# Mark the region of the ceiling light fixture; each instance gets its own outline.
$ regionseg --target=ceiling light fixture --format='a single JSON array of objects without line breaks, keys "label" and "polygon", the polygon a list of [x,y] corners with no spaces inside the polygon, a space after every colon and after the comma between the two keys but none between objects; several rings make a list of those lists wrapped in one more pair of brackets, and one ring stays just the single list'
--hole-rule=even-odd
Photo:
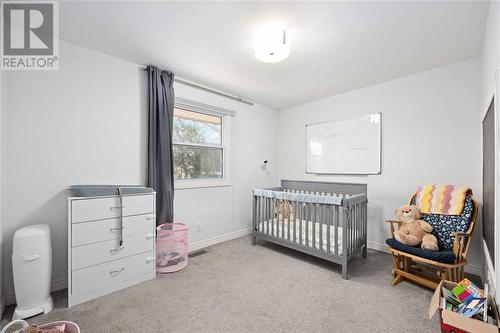
[{"label": "ceiling light fixture", "polygon": [[280,62],[288,57],[291,51],[290,38],[284,24],[278,23],[272,23],[260,27],[255,31],[254,38],[254,54],[255,58],[263,62],[272,63]]}]

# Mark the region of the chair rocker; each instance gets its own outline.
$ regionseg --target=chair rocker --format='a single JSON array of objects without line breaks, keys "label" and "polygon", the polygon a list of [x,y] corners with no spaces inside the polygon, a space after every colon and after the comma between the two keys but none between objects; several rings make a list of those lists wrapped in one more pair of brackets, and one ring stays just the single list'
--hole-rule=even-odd
[{"label": "chair rocker", "polygon": [[[389,220],[385,221],[390,225],[390,234],[391,238],[387,239],[387,249],[392,253],[392,273],[393,277],[392,284],[394,286],[406,279],[422,285],[432,289],[436,288],[441,280],[447,280],[455,282],[461,281],[464,277],[464,266],[468,263],[466,259],[478,213],[477,204],[470,196],[467,196],[468,204],[472,209],[472,213],[468,212],[466,216],[462,211],[463,216],[456,216],[459,218],[468,218],[469,224],[465,232],[452,231],[450,234],[451,239],[448,241],[453,245],[451,249],[442,249],[440,245],[440,251],[435,252],[413,247],[399,243],[394,238],[394,233],[401,224],[400,221]],[[421,219],[429,223],[433,217],[433,220],[442,222],[447,219],[451,215],[429,214],[421,213]],[[436,224],[430,223],[436,230]],[[414,202],[416,196],[413,196],[412,203]]]}]

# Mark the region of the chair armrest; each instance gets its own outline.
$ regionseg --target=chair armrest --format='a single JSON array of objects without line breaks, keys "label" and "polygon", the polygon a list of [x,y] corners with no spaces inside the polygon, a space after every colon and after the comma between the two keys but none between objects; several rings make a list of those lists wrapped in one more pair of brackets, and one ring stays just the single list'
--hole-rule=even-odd
[{"label": "chair armrest", "polygon": [[393,239],[394,238],[394,234],[395,230],[394,225],[397,224],[398,226],[402,224],[402,222],[401,221],[391,220],[387,220],[384,222],[390,224],[390,235]]},{"label": "chair armrest", "polygon": [[451,235],[454,239],[453,251],[456,257],[456,263],[461,262],[466,259],[465,258],[466,250],[468,249],[467,242],[470,241],[470,237],[473,236],[469,233],[459,232],[452,232]]}]

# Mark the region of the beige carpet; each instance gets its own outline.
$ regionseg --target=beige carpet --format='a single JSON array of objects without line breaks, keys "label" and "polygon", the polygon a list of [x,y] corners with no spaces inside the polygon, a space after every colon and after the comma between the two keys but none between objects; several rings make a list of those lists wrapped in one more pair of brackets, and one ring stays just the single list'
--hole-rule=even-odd
[{"label": "beige carpet", "polygon": [[[208,248],[207,253],[190,259],[190,264],[185,270],[172,275],[160,276],[155,280],[67,309],[65,291],[54,293],[56,307],[50,314],[34,317],[29,321],[36,324],[56,320],[71,320],[77,322],[84,333],[113,332],[325,332],[439,332],[438,321],[427,319],[427,311],[432,292],[406,281],[395,287],[390,287],[390,257],[386,254],[369,250],[367,259],[356,258],[350,263],[350,280],[342,280],[340,266],[271,244],[252,246],[248,236]],[[12,313],[10,306],[0,323],[0,328],[6,324]]]}]

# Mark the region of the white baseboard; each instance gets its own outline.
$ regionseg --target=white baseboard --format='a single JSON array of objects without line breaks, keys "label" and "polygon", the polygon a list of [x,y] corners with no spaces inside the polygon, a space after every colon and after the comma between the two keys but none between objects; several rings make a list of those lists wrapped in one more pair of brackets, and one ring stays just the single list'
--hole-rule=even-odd
[{"label": "white baseboard", "polygon": [[389,251],[387,249],[385,244],[383,244],[371,241],[367,241],[367,247],[370,249],[372,249],[380,252],[389,253]]},{"label": "white baseboard", "polygon": [[[367,241],[367,248],[372,249],[380,252],[389,253],[387,249],[385,244],[383,244],[371,241]],[[481,267],[476,265],[467,264],[465,267],[465,272],[480,276],[481,276]]]},{"label": "white baseboard", "polygon": [[241,230],[233,232],[223,235],[204,240],[196,242],[189,244],[189,253],[194,252],[207,247],[234,239],[246,236],[252,234],[252,228],[246,228]]}]

